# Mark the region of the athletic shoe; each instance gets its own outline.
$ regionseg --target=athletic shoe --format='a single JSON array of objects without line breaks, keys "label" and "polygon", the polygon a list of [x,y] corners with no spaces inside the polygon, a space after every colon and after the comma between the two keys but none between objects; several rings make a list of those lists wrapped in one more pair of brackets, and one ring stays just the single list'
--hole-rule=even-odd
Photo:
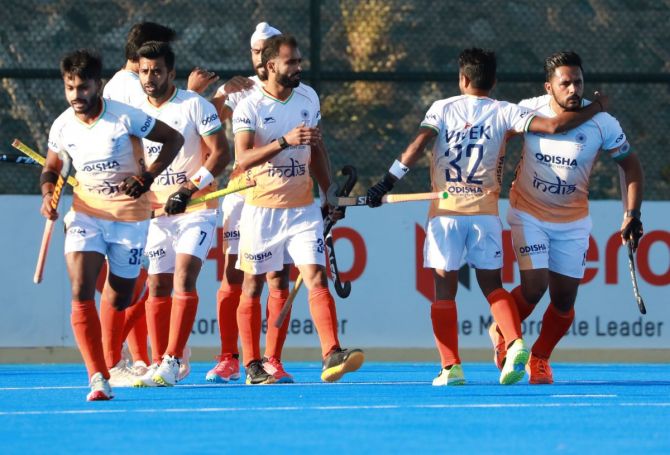
[{"label": "athletic shoe", "polygon": [[529,384],[553,384],[553,373],[548,361],[548,360],[531,354],[529,364],[528,362]]},{"label": "athletic shoe", "polygon": [[190,360],[191,354],[191,349],[187,346],[185,346],[183,352],[183,356],[180,360],[180,364],[179,371],[177,378],[179,382],[183,381],[191,372]]},{"label": "athletic shoe", "polygon": [[494,347],[494,362],[496,366],[501,371],[504,365],[507,352],[506,344],[504,339],[498,328],[497,322],[493,322],[489,327],[488,332]]},{"label": "athletic shoe", "polygon": [[337,348],[323,360],[323,364],[321,378],[323,382],[335,382],[339,380],[347,373],[355,371],[359,369],[363,363],[365,358],[363,351],[359,349],[343,349]]},{"label": "athletic shoe", "polygon": [[265,370],[274,377],[277,383],[294,383],[294,380],[292,376],[284,370],[283,366],[280,360],[275,357],[268,358],[263,358],[263,366]]},{"label": "athletic shoe", "polygon": [[151,379],[159,386],[165,386],[170,387],[175,385],[178,380],[178,377],[181,363],[179,358],[165,354],[160,365],[157,369]]},{"label": "athletic shoe", "polygon": [[126,361],[127,364],[132,364],[132,356],[130,352],[128,344],[125,341],[122,346],[122,359]]},{"label": "athletic shoe", "polygon": [[128,365],[124,359],[121,359],[113,368],[109,369],[110,376],[109,383],[112,387],[132,387],[136,381],[139,377]]},{"label": "athletic shoe", "polygon": [[238,380],[240,377],[239,360],[231,354],[225,354],[217,357],[218,362],[216,366],[209,371],[206,376],[206,381],[214,383],[226,383],[232,380]]},{"label": "athletic shoe", "polygon": [[525,370],[530,354],[522,338],[519,338],[512,343],[508,350],[505,363],[501,371],[499,380],[500,384],[509,385],[519,382],[525,376]]},{"label": "athletic shoe", "polygon": [[276,382],[275,378],[270,374],[264,370],[261,360],[254,360],[247,365],[245,369],[246,371],[246,384],[250,385],[265,384],[271,384]]},{"label": "athletic shoe", "polygon": [[141,376],[145,375],[148,371],[148,367],[146,363],[141,360],[137,360],[139,361],[135,361],[132,365],[131,368],[136,375]]},{"label": "athletic shoe", "polygon": [[133,382],[133,387],[155,387],[159,385],[153,381],[153,377],[160,365],[159,363],[153,363],[148,367],[146,373]]},{"label": "athletic shoe", "polygon": [[442,369],[436,378],[432,382],[432,386],[449,386],[464,385],[466,381],[465,380],[461,364],[455,364],[450,367]]},{"label": "athletic shoe", "polygon": [[108,380],[103,377],[102,373],[98,372],[93,374],[90,380],[90,387],[91,391],[87,395],[87,401],[102,401],[111,400],[113,397],[112,390],[108,381]]}]

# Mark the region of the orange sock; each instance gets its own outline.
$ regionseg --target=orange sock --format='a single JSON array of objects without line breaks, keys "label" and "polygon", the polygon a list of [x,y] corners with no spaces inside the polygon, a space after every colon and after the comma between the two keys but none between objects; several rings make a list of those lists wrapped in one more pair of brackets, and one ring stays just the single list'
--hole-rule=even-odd
[{"label": "orange sock", "polygon": [[118,364],[122,357],[122,350],[124,326],[125,316],[124,311],[118,311],[105,299],[104,294],[101,298],[100,311],[100,317],[102,333],[102,342],[105,361],[109,369]]},{"label": "orange sock", "polygon": [[109,379],[110,376],[105,361],[101,337],[101,326],[94,300],[86,300],[84,301],[72,301],[71,323],[75,339],[86,366],[89,378],[96,372],[102,373],[105,378]]},{"label": "orange sock", "polygon": [[546,359],[550,357],[553,350],[571,326],[575,316],[574,307],[568,313],[562,313],[557,310],[554,305],[550,303],[543,317],[541,330],[537,340],[534,344],[531,351],[534,356],[540,357]]},{"label": "orange sock", "polygon": [[517,339],[522,337],[521,330],[521,324],[515,300],[509,292],[502,288],[500,288],[491,292],[486,298],[490,305],[491,312],[495,321],[507,344]]},{"label": "orange sock", "polygon": [[517,286],[512,290],[510,294],[514,299],[518,312],[520,322],[524,321],[527,317],[531,314],[535,307],[535,305],[529,304],[523,295],[522,291],[521,286]]},{"label": "orange sock", "polygon": [[172,296],[164,296],[156,297],[150,296],[147,300],[145,308],[146,312],[147,327],[150,339],[153,363],[160,363],[163,355],[166,351],[169,339],[170,327],[170,320],[172,301]]},{"label": "orange sock", "polygon": [[175,292],[173,296],[173,301],[170,318],[169,341],[166,353],[172,356],[179,358],[183,358],[183,351],[191,332],[196,316],[199,298],[195,290],[190,292]]},{"label": "orange sock", "polygon": [[461,363],[458,351],[458,322],[456,302],[453,300],[436,300],[431,306],[431,317],[434,334],[435,339],[441,360],[442,367]]},{"label": "orange sock", "polygon": [[235,284],[229,285],[222,287],[217,291],[217,309],[219,329],[221,344],[221,355],[230,354],[238,354],[238,339],[237,310],[239,305],[241,293],[241,285]]},{"label": "orange sock", "polygon": [[317,330],[321,345],[323,359],[332,351],[340,347],[338,337],[337,317],[334,300],[328,288],[314,288],[309,291],[309,302],[310,312]]},{"label": "orange sock", "polygon": [[240,340],[242,345],[244,364],[246,366],[252,361],[261,359],[260,351],[261,317],[261,311],[260,296],[256,297],[251,297],[242,293],[240,299],[237,311],[237,322]]},{"label": "orange sock", "polygon": [[148,351],[148,346],[147,342],[148,336],[148,332],[146,319],[146,315],[144,313],[140,318],[136,320],[126,339],[133,361],[142,361],[148,366],[151,362]]},{"label": "orange sock", "polygon": [[288,298],[289,293],[288,289],[270,289],[268,297],[266,309],[267,325],[265,357],[274,357],[280,360],[288,330],[290,321],[290,312],[279,329],[275,327],[275,322]]}]

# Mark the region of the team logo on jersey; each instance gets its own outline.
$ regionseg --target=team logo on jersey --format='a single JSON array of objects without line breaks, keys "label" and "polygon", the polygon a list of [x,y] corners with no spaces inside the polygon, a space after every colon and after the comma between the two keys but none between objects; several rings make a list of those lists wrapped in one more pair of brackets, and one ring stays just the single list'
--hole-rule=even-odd
[{"label": "team logo on jersey", "polygon": [[577,142],[581,144],[585,144],[587,139],[586,135],[583,133],[578,133],[575,139],[576,139]]},{"label": "team logo on jersey", "polygon": [[576,185],[572,184],[568,184],[567,181],[560,179],[560,177],[556,176],[556,180],[555,182],[544,180],[537,175],[537,173],[534,173],[533,186],[535,189],[544,193],[549,193],[559,195],[568,195],[574,193],[576,190]]},{"label": "team logo on jersey", "polygon": [[302,164],[297,160],[293,158],[289,158],[291,163],[287,165],[277,165],[272,167],[268,169],[268,176],[271,177],[289,178],[298,176],[302,176],[306,174],[306,164]]},{"label": "team logo on jersey", "polygon": [[120,168],[120,163],[115,160],[102,160],[100,161],[96,161],[85,163],[81,170],[82,172],[95,173],[106,172]]},{"label": "team logo on jersey", "polygon": [[449,195],[458,196],[465,196],[482,195],[483,191],[481,187],[465,186],[448,186],[446,189]]},{"label": "team logo on jersey", "polygon": [[578,163],[576,159],[572,158],[557,156],[538,152],[535,155],[536,160],[546,165],[559,167],[564,168],[574,168],[578,166]]},{"label": "team logo on jersey", "polygon": [[183,184],[187,182],[187,177],[185,171],[179,172],[174,172],[170,166],[165,171],[160,174],[154,181],[155,184],[160,185],[170,186],[172,185]]},{"label": "team logo on jersey", "polygon": [[276,123],[276,121],[274,117],[270,116],[269,117],[265,117],[263,120],[264,124],[269,124]]},{"label": "team logo on jersey", "polygon": [[307,121],[309,118],[309,113],[308,111],[303,109],[302,111],[301,109],[301,116],[303,120],[303,121]]}]

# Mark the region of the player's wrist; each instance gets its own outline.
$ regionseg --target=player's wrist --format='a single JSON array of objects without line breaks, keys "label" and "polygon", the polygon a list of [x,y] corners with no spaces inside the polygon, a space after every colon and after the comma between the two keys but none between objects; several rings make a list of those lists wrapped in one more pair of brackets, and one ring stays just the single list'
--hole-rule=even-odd
[{"label": "player's wrist", "polygon": [[632,210],[627,210],[625,213],[625,217],[628,218],[633,218],[640,219],[641,217],[641,211],[638,209],[630,209]]},{"label": "player's wrist", "polygon": [[277,141],[282,150],[287,148],[290,145],[284,136],[282,136],[278,138]]},{"label": "player's wrist", "polygon": [[214,181],[214,177],[212,173],[203,165],[188,181],[195,187],[194,192],[198,190],[206,187]]},{"label": "player's wrist", "polygon": [[389,169],[388,173],[395,177],[396,181],[402,179],[409,171],[411,169],[398,160],[395,160],[391,167]]}]

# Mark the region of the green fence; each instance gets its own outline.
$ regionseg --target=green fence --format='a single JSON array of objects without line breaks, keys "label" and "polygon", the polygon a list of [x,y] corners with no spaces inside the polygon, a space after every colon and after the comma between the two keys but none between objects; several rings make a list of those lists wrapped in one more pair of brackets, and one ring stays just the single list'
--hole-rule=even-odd
[{"label": "green fence", "polygon": [[[669,2],[608,0],[518,1],[513,2],[477,1],[324,0],[268,1],[90,1],[4,0],[0,7],[0,153],[15,154],[10,145],[15,136],[45,154],[49,124],[67,107],[57,69],[60,55],[76,47],[95,47],[104,57],[107,77],[123,64],[123,45],[128,28],[134,23],[148,19],[171,26],[181,35],[175,45],[178,73],[182,78],[196,65],[217,71],[224,79],[237,74],[250,75],[249,38],[257,22],[265,21],[297,37],[305,60],[305,79],[320,93],[326,142],[336,169],[347,163],[358,166],[361,189],[377,179],[410,140],[432,101],[458,94],[456,56],[465,47],[477,46],[495,50],[498,56],[499,80],[494,97],[515,101],[543,93],[543,57],[558,50],[573,49],[583,57],[587,92],[599,89],[610,95],[612,114],[617,117],[642,160],[647,180],[646,199],[670,198],[670,148],[664,133],[670,124],[670,26]],[[0,193],[27,194],[38,193],[38,168],[0,163]],[[591,184],[592,198],[618,198],[618,175],[615,165],[604,156],[596,163]],[[422,191],[428,188],[427,158],[401,182],[401,191]],[[519,154],[520,141],[509,143],[505,177],[505,194]]]}]

